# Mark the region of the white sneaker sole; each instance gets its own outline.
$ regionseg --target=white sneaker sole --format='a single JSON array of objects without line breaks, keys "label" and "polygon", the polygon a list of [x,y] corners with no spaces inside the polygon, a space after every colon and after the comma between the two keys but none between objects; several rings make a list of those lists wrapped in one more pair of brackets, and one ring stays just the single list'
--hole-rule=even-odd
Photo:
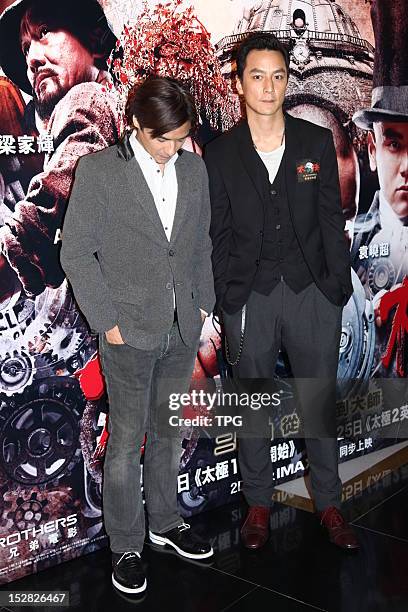
[{"label": "white sneaker sole", "polygon": [[121,584],[115,579],[114,574],[113,572],[112,574],[112,582],[115,587],[122,592],[131,594],[135,594],[140,593],[146,590],[147,586],[147,583],[146,578],[142,586],[137,588],[132,588],[126,587]]},{"label": "white sneaker sole", "polygon": [[170,540],[162,536],[152,533],[149,529],[149,537],[151,541],[155,544],[163,546],[168,545],[172,547],[180,556],[191,559],[203,559],[211,557],[214,553],[212,546],[208,553],[203,553],[199,554],[189,553],[181,549]]}]

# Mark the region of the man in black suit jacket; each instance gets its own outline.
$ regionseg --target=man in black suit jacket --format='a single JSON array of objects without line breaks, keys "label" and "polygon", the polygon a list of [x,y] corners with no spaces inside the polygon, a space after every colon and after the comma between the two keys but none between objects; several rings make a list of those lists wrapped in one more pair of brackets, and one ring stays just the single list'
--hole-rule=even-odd
[{"label": "man in black suit jacket", "polygon": [[[320,379],[319,397],[325,405],[317,429],[327,434],[316,434],[316,423],[309,425],[307,447],[314,501],[318,515],[332,542],[345,549],[358,548],[355,534],[340,513],[341,489],[338,467],[335,415],[335,386],[341,326],[341,313],[352,292],[349,252],[345,238],[335,149],[330,131],[284,113],[283,107],[289,72],[289,58],[285,47],[273,35],[258,33],[247,37],[237,52],[237,90],[244,97],[247,119],[208,145],[204,156],[209,174],[212,211],[211,234],[213,242],[213,265],[218,312],[222,317],[226,339],[226,355],[236,379],[272,379],[279,350],[285,349],[300,392],[307,390],[301,380]],[[241,531],[244,544],[249,548],[259,548],[267,541],[273,482],[273,472],[270,456],[270,439],[259,431],[260,438],[240,436],[239,457],[244,493],[250,509]],[[305,397],[299,397],[303,409],[307,408]]]}]

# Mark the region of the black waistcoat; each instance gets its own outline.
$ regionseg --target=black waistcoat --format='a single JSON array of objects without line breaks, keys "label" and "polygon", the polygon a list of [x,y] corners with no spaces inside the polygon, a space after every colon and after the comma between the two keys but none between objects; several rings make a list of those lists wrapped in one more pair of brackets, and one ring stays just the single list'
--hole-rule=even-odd
[{"label": "black waistcoat", "polygon": [[269,200],[266,206],[261,257],[258,263],[258,269],[252,289],[267,296],[282,278],[296,294],[308,286],[313,280],[300,248],[293,226],[290,214],[286,185],[285,168],[285,152],[275,179],[269,190]]}]

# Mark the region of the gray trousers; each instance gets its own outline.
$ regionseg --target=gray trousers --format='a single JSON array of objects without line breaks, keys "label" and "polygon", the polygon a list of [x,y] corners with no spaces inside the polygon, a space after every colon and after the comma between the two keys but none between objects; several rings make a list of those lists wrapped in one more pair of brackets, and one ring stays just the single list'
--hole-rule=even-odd
[{"label": "gray trousers", "polygon": [[[341,327],[342,307],[332,304],[313,283],[299,293],[295,293],[281,280],[268,297],[252,291],[247,303],[246,325],[244,342],[240,362],[233,368],[233,377],[237,379],[273,379],[279,350],[286,349],[294,378],[299,380],[298,391],[302,397],[306,396],[312,379],[317,379],[316,384],[325,387],[319,390],[319,398],[324,404],[324,411],[318,408],[311,421],[322,418],[326,421],[320,431],[330,431],[331,437],[313,437],[313,433],[305,439],[310,469],[312,491],[316,508],[319,512],[332,505],[339,508],[341,503],[341,482],[338,475],[338,463],[335,412],[335,388]],[[270,429],[268,437],[241,437],[239,441],[239,462],[243,483],[243,492],[249,505],[270,506],[273,489],[273,468],[270,455]],[[232,315],[223,312],[224,329],[229,343],[231,360],[235,359],[239,344],[241,325],[241,311]],[[306,422],[305,431],[313,432],[317,429],[312,423],[308,431]],[[307,401],[302,411],[308,411]],[[311,402],[309,408],[314,409]]]},{"label": "gray trousers", "polygon": [[114,345],[107,342],[103,333],[100,337],[100,354],[109,400],[108,440],[104,466],[103,497],[103,509],[105,529],[110,539],[111,550],[116,553],[131,551],[142,552],[145,534],[145,521],[141,487],[140,449],[146,432],[143,471],[143,481],[149,528],[154,532],[163,533],[182,523],[177,504],[177,481],[181,452],[181,438],[173,431],[171,436],[163,434],[165,420],[169,418],[168,398],[171,393],[182,393],[188,391],[198,346],[188,347],[182,342],[176,322],[157,348],[150,350],[140,350],[127,345]]}]

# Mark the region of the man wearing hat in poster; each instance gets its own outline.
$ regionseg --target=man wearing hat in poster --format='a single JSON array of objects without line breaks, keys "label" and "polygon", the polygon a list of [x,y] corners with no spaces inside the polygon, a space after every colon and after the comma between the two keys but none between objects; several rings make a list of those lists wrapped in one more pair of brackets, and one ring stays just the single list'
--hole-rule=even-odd
[{"label": "man wearing hat in poster", "polygon": [[[372,300],[377,316],[377,323],[384,323],[378,310],[382,298],[408,275],[408,260],[406,253],[408,246],[408,47],[406,35],[408,24],[408,10],[404,1],[396,0],[391,3],[384,0],[374,0],[371,11],[376,44],[372,104],[371,108],[359,111],[352,117],[357,126],[368,131],[368,153],[371,171],[377,171],[379,186],[369,211],[357,217],[352,253],[353,265],[363,283],[368,298]],[[378,376],[392,374],[392,356],[385,357],[389,344],[391,323],[377,329],[376,365],[374,373]],[[405,365],[396,359],[396,370],[399,375],[406,375]]]},{"label": "man wearing hat in poster", "polygon": [[24,200],[18,202],[0,230],[0,298],[8,291],[7,283],[14,269],[27,295],[38,295],[47,287],[58,287],[65,278],[59,263],[60,230],[77,160],[80,156],[106,147],[114,143],[118,137],[115,99],[103,87],[106,81],[105,62],[116,39],[109,29],[103,12],[97,0],[74,0],[70,2],[57,2],[50,0],[17,0],[3,12],[0,18],[0,65],[4,73],[24,92],[33,97],[26,109],[27,120],[33,123],[39,133],[48,136],[53,148],[45,157],[43,172],[33,177]]}]

